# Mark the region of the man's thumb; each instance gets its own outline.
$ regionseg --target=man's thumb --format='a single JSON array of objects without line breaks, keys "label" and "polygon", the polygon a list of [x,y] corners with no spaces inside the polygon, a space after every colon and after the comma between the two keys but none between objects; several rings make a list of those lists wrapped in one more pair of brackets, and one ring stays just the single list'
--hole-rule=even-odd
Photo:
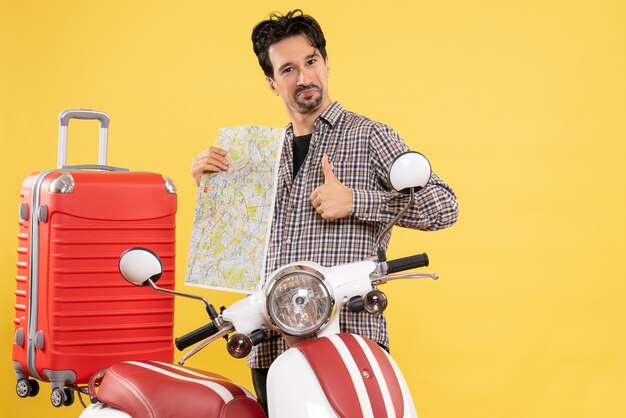
[{"label": "man's thumb", "polygon": [[331,164],[330,163],[326,154],[324,154],[323,157],[322,162],[322,166],[323,172],[325,179],[325,183],[327,183],[331,181],[338,181],[337,177],[334,175]]}]

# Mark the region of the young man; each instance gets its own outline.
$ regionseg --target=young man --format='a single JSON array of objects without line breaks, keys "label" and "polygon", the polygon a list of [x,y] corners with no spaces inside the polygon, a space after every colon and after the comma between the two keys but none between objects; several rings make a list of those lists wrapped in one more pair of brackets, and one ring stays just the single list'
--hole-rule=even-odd
[{"label": "young man", "polygon": [[[274,14],[254,27],[252,35],[253,48],[271,91],[281,98],[289,120],[281,158],[276,202],[266,266],[266,275],[289,262],[307,260],[329,266],[363,260],[376,254],[376,242],[379,234],[405,204],[407,198],[392,190],[387,178],[387,171],[396,157],[409,149],[403,140],[389,127],[343,109],[339,103],[331,100],[328,90],[329,69],[324,35],[319,25],[313,18],[297,10],[282,16]],[[434,173],[430,184],[416,194],[415,205],[396,223],[401,226],[423,230],[436,230],[454,225],[458,215],[458,208],[454,192]],[[270,363],[288,347],[280,336],[274,334],[255,348],[248,358],[248,365],[252,368],[253,380],[259,399],[266,409],[265,381]],[[389,346],[385,317],[364,312],[354,313],[344,310],[341,316],[342,331],[359,334],[375,341],[387,350]],[[213,147],[194,157],[192,164],[192,174],[198,184],[203,172],[215,172],[229,169],[226,151]],[[386,248],[389,239],[388,235],[383,241]]]}]

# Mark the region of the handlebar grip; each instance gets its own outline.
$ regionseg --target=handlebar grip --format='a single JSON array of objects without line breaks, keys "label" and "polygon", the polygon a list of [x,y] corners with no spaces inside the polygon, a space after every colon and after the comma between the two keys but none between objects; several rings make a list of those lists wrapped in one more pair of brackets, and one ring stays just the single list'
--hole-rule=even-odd
[{"label": "handlebar grip", "polygon": [[420,267],[425,267],[429,265],[429,261],[428,257],[426,253],[415,255],[393,260],[387,262],[387,273],[393,273],[412,269]]},{"label": "handlebar grip", "polygon": [[212,321],[211,323],[190,332],[182,336],[175,339],[175,345],[178,350],[181,351],[188,347],[213,335],[217,333],[219,330]]}]

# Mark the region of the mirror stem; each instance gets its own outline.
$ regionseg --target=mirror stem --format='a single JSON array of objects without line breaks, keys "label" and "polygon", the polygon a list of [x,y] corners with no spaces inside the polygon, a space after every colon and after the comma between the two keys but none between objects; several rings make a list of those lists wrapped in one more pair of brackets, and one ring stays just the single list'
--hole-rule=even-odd
[{"label": "mirror stem", "polygon": [[211,303],[205,298],[201,296],[162,288],[158,287],[153,281],[152,279],[148,279],[147,281],[154,290],[161,292],[189,298],[193,299],[200,300],[206,305],[206,309],[211,319],[214,320],[218,317],[218,315],[215,309]]},{"label": "mirror stem", "polygon": [[382,262],[386,261],[386,252],[382,245],[383,238],[389,233],[392,228],[404,215],[415,201],[415,193],[414,188],[410,188],[409,191],[410,197],[409,201],[403,209],[395,216],[393,220],[386,225],[384,229],[378,237],[377,242],[377,253],[378,261]]}]

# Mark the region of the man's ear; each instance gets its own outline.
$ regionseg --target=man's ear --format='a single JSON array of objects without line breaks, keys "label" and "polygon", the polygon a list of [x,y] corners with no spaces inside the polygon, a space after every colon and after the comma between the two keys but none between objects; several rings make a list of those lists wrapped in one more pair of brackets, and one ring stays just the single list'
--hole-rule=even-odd
[{"label": "man's ear", "polygon": [[276,88],[274,80],[270,77],[267,76],[265,77],[268,84],[268,85],[274,94],[277,95],[279,94],[278,90]]}]

